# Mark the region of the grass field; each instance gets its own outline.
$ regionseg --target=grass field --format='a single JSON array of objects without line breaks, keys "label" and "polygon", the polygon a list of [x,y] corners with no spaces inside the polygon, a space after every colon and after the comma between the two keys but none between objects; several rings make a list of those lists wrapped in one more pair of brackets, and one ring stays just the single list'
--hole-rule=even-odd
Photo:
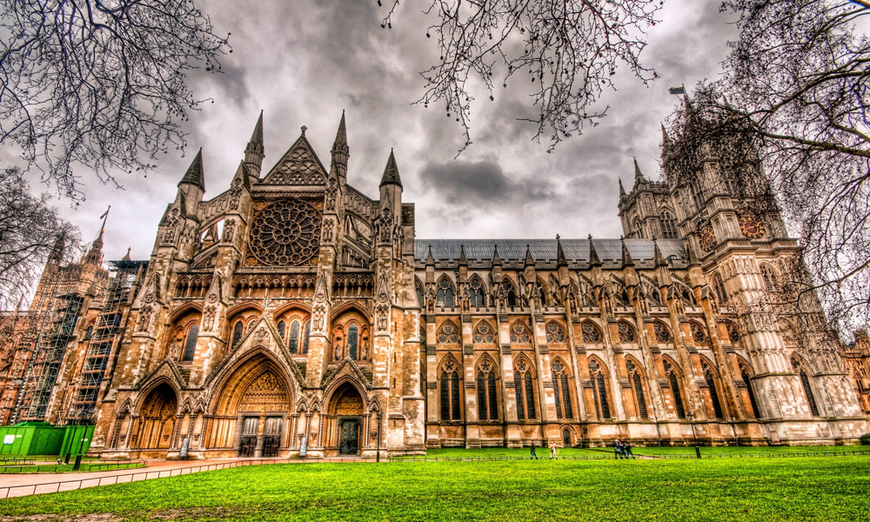
[{"label": "grass field", "polygon": [[[313,520],[513,520],[865,520],[870,506],[866,492],[870,489],[870,457],[866,456],[768,459],[655,460],[598,460],[447,462],[275,465],[247,467],[158,480],[0,501],[0,521],[40,515],[55,515],[59,520],[103,513],[101,520]],[[44,516],[30,520],[52,520]]]}]

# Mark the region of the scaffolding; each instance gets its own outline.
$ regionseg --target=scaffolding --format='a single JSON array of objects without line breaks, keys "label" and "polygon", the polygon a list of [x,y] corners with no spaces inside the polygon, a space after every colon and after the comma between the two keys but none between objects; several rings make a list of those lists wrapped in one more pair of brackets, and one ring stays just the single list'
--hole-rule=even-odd
[{"label": "scaffolding", "polygon": [[90,340],[78,383],[78,388],[67,415],[67,419],[79,422],[91,419],[94,415],[100,392],[113,351],[117,335],[124,330],[120,328],[126,310],[131,286],[139,269],[145,262],[127,261],[109,262],[113,272],[106,289],[102,307],[96,321]]}]

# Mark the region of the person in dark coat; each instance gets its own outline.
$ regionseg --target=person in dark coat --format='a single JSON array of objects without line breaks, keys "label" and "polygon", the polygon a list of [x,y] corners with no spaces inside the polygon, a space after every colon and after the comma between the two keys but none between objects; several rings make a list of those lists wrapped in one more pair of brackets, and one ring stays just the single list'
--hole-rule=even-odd
[{"label": "person in dark coat", "polygon": [[532,443],[530,449],[530,460],[534,459],[537,460],[536,451],[535,453],[536,448],[534,443]]},{"label": "person in dark coat", "polygon": [[627,458],[631,457],[632,459],[636,459],[636,457],[632,452],[632,447],[630,441],[631,440],[626,440],[623,446],[623,450],[624,452],[625,458]]},{"label": "person in dark coat", "polygon": [[620,439],[615,439],[613,445],[615,457],[617,459],[621,459],[624,457],[623,452],[622,445]]}]

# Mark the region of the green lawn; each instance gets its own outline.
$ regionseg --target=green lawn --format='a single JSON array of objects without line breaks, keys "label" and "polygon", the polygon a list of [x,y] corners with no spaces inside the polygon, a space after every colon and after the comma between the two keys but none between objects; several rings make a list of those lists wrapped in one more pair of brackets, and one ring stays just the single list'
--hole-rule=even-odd
[{"label": "green lawn", "polygon": [[303,464],[256,466],[56,494],[0,501],[0,516],[5,520],[42,514],[68,519],[81,515],[110,513],[119,520],[181,519],[190,520],[596,520],[865,520],[870,506],[866,493],[870,487],[870,456],[767,459],[653,460],[619,461],[611,459],[601,460],[520,461]]}]

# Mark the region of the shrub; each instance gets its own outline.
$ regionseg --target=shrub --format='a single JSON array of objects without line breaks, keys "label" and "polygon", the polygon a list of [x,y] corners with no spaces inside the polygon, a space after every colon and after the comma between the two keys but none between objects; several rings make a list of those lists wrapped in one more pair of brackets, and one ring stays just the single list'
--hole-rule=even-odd
[{"label": "shrub", "polygon": [[863,445],[870,445],[870,433],[869,433],[862,435],[859,439],[860,443]]}]

